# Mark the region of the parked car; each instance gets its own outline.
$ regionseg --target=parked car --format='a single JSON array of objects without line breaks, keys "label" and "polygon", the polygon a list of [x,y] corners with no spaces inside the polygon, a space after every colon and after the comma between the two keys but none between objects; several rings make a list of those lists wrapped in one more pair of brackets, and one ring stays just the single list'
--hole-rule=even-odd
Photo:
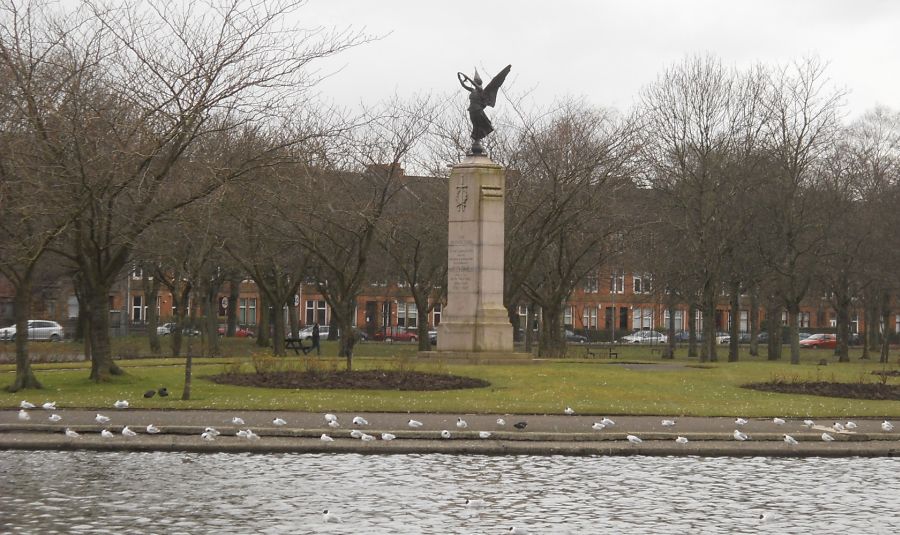
[{"label": "parked car", "polygon": [[[157,335],[165,336],[172,334],[177,327],[177,324],[173,322],[169,322],[164,324],[157,327]],[[200,336],[201,332],[197,329],[190,327],[184,327],[182,330],[182,334],[185,336]]]},{"label": "parked car", "polygon": [[402,327],[394,327],[386,330],[384,329],[380,330],[375,333],[374,340],[390,342],[395,341],[407,341],[416,342],[418,339],[417,331],[413,330],[408,330]]},{"label": "parked car", "polygon": [[[242,338],[247,337],[255,337],[255,332],[247,328],[241,327],[236,327],[234,335],[236,337]],[[226,333],[226,326],[220,326],[217,331],[219,336],[224,336]]]},{"label": "parked car", "polygon": [[816,348],[835,349],[837,345],[837,339],[835,334],[814,334],[807,338],[800,341],[799,344],[801,348]]},{"label": "parked car", "polygon": [[[313,326],[311,325],[305,327],[298,332],[299,336],[301,340],[310,340],[312,337]],[[319,331],[320,341],[327,339],[330,333],[330,326],[326,324],[327,325],[319,325]]]},{"label": "parked car", "polygon": [[567,329],[565,332],[565,338],[567,343],[588,343],[588,338],[582,335],[576,334],[572,331]]},{"label": "parked car", "polygon": [[430,345],[436,346],[437,344],[437,331],[436,329],[432,329],[428,331],[429,341],[430,341]]},{"label": "parked car", "polygon": [[667,342],[667,337],[663,334],[656,331],[648,331],[637,331],[620,339],[620,342],[634,344],[662,344]]},{"label": "parked car", "polygon": [[[58,323],[54,321],[42,320],[27,320],[28,340],[36,340],[59,341],[64,338],[64,332],[62,326]],[[8,340],[10,341],[15,339],[17,327],[12,325],[7,327],[0,329],[0,340]]]}]

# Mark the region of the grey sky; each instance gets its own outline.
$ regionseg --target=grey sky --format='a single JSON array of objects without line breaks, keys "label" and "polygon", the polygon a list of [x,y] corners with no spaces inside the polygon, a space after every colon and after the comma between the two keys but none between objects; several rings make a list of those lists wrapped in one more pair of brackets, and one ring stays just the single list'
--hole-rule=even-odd
[{"label": "grey sky", "polygon": [[299,12],[304,25],[349,26],[385,37],[318,65],[326,72],[338,71],[318,87],[340,105],[368,104],[396,93],[403,96],[419,92],[460,90],[454,74],[459,71],[471,72],[474,65],[491,76],[510,62],[514,68],[504,87],[517,95],[530,91],[537,104],[546,104],[560,96],[583,96],[596,105],[629,109],[642,86],[655,80],[664,68],[691,54],[710,52],[726,63],[745,66],[758,62],[777,65],[813,54],[829,62],[828,74],[836,86],[848,89],[847,112],[852,118],[880,103],[900,112],[900,3],[887,0],[675,1],[513,1],[312,0]]}]

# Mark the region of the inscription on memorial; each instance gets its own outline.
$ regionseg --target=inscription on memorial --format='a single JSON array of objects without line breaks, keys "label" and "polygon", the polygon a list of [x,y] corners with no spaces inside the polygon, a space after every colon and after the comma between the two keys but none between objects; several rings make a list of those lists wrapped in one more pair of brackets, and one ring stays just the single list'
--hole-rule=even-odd
[{"label": "inscription on memorial", "polygon": [[475,245],[470,241],[450,243],[448,249],[448,276],[449,290],[453,292],[470,292],[475,290]]}]

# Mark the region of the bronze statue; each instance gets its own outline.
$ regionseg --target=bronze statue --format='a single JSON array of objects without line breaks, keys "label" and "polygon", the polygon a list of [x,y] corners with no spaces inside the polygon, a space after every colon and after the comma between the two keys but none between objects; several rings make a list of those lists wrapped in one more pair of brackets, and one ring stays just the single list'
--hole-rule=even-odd
[{"label": "bronze statue", "polygon": [[[471,137],[473,141],[470,155],[480,155],[485,153],[480,141],[494,130],[491,122],[484,111],[486,107],[495,105],[497,92],[511,69],[511,65],[508,65],[489,82],[486,87],[482,88],[482,81],[476,69],[472,79],[463,73],[457,72],[458,79],[463,88],[470,92],[469,98],[470,102],[468,109],[473,127]],[[466,85],[467,81],[472,85]]]}]

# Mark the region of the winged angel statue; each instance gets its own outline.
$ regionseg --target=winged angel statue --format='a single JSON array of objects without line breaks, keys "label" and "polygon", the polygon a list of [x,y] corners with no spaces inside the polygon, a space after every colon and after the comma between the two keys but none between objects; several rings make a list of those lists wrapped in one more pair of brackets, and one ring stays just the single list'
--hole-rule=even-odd
[{"label": "winged angel statue", "polygon": [[511,69],[511,64],[498,73],[483,89],[481,79],[476,68],[474,76],[470,78],[462,72],[457,73],[458,79],[463,88],[470,92],[469,98],[470,102],[468,109],[473,128],[471,135],[473,142],[471,154],[476,155],[485,153],[480,141],[494,130],[490,120],[485,113],[486,107],[495,105],[497,93]]}]

